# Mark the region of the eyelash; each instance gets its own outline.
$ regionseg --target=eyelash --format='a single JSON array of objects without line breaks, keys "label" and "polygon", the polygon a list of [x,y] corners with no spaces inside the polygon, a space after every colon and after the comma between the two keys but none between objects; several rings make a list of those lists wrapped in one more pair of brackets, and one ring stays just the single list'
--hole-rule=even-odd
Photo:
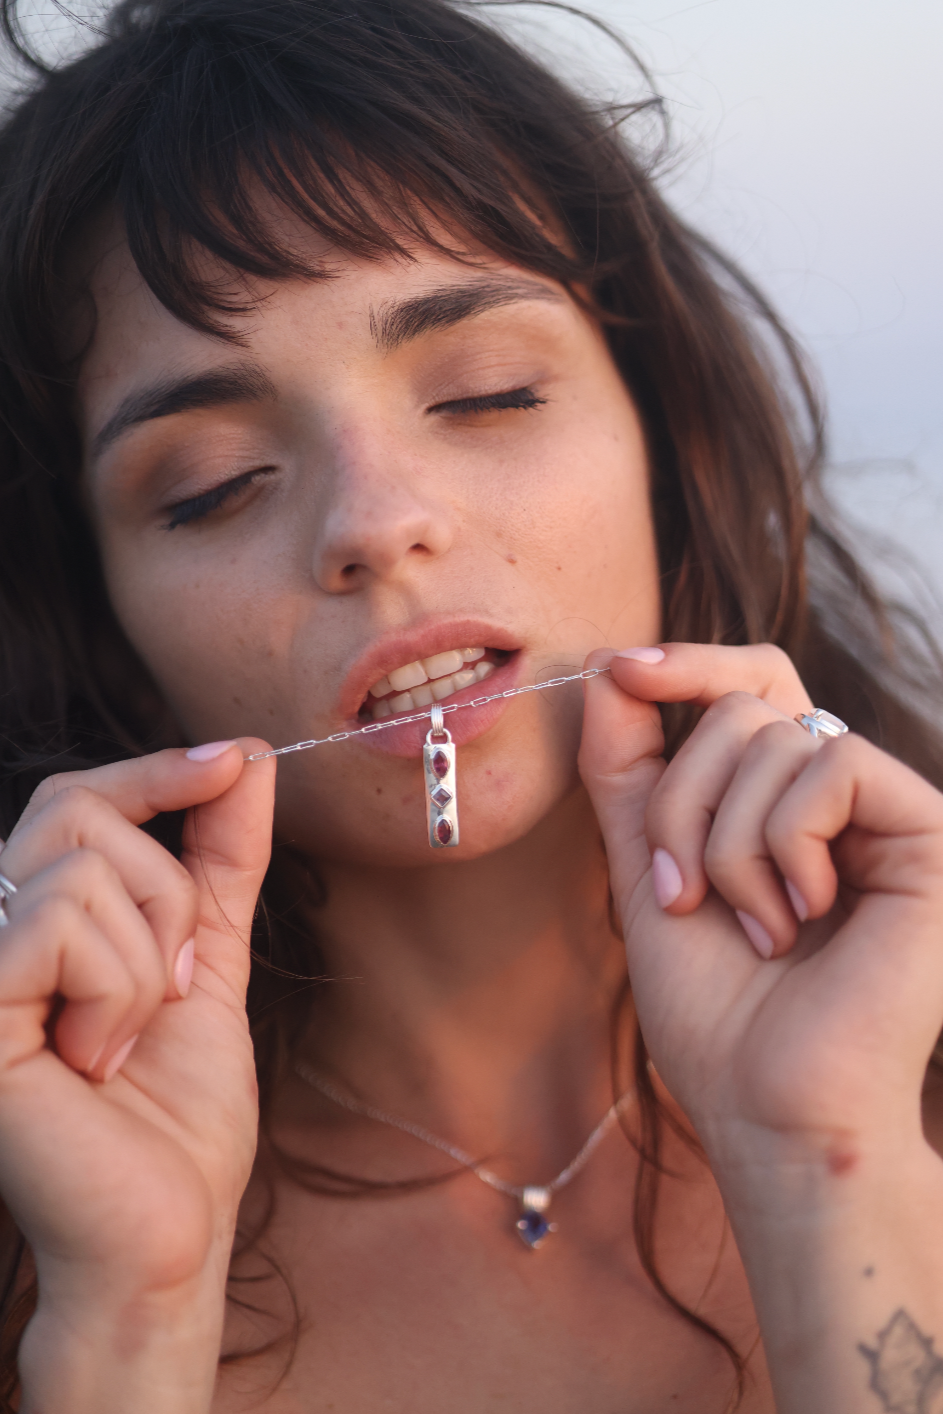
[{"label": "eyelash", "polygon": [[172,514],[164,529],[172,530],[204,517],[219,507],[222,503],[248,486],[257,477],[274,470],[273,466],[253,469],[219,485],[195,497],[181,502],[169,508]]},{"label": "eyelash", "polygon": [[[231,497],[245,488],[257,477],[275,469],[271,467],[256,468],[205,492],[198,496],[181,502],[171,507],[171,515],[164,528],[170,531],[205,517]],[[525,387],[504,392],[465,398],[444,402],[427,409],[431,413],[465,414],[518,409],[531,410],[544,405],[547,400],[537,396],[531,388]]]},{"label": "eyelash", "polygon": [[545,405],[546,399],[540,397],[528,386],[509,391],[448,401],[431,407],[428,411],[432,413],[474,413],[515,409],[530,410]]}]

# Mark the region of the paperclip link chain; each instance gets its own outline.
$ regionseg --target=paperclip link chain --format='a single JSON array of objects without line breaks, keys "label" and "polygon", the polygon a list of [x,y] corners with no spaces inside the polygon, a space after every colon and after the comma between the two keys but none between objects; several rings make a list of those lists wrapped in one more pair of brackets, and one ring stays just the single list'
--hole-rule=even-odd
[{"label": "paperclip link chain", "polygon": [[[356,736],[374,733],[414,722],[431,719],[432,708],[424,711],[370,723],[356,729],[334,733],[322,739],[311,739],[261,753],[255,753],[246,757],[246,761],[256,761],[310,749],[322,745],[341,742]],[[607,667],[584,670],[574,675],[554,678],[527,686],[508,689],[500,693],[477,697],[464,703],[436,704],[445,715],[469,708],[480,707],[497,700],[511,698],[528,693],[541,691],[576,681],[585,681],[610,671]]]}]

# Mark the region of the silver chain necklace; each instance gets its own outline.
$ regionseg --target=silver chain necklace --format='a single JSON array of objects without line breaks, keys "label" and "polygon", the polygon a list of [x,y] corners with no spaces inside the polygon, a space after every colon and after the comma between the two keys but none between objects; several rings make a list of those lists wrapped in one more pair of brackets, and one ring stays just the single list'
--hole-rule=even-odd
[{"label": "silver chain necklace", "polygon": [[464,709],[481,707],[491,702],[594,678],[610,671],[607,667],[584,670],[578,673],[478,697],[465,702],[434,703],[429,709],[366,724],[360,727],[334,733],[322,739],[310,739],[264,752],[254,753],[245,758],[249,762],[282,756],[428,719],[431,725],[423,749],[423,767],[428,843],[434,849],[458,847],[459,841],[459,825],[456,774],[456,748],[444,722],[445,716]]},{"label": "silver chain necklace", "polygon": [[549,1234],[557,1230],[557,1224],[544,1216],[554,1195],[567,1185],[582,1170],[601,1141],[636,1094],[635,1086],[628,1090],[611,1106],[584,1143],[575,1157],[558,1175],[545,1185],[513,1185],[500,1178],[463,1150],[416,1124],[363,1103],[345,1094],[303,1062],[296,1062],[294,1068],[301,1079],[335,1103],[353,1113],[400,1130],[449,1156],[489,1186],[518,1200],[521,1211],[514,1228],[530,1250],[537,1249]]}]

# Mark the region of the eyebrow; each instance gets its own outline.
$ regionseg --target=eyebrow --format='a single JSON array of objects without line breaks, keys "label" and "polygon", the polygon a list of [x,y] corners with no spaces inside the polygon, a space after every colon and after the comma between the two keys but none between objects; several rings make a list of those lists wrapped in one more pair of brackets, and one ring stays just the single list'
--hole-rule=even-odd
[{"label": "eyebrow", "polygon": [[370,328],[378,347],[389,352],[407,341],[433,330],[449,327],[475,315],[517,302],[539,300],[557,303],[563,302],[563,295],[536,281],[502,278],[446,285],[423,294],[382,305],[379,310],[370,312]]},{"label": "eyebrow", "polygon": [[277,390],[267,375],[254,365],[241,364],[234,366],[160,382],[130,394],[123,400],[92,441],[91,456],[97,458],[128,429],[145,422],[187,411],[276,398]]}]

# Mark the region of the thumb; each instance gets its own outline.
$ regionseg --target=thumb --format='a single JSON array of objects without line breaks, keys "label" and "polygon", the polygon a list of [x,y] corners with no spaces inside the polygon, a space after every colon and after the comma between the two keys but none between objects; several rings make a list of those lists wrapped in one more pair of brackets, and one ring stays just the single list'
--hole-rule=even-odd
[{"label": "thumb", "polygon": [[[578,761],[580,774],[593,803],[606,845],[613,893],[623,921],[633,891],[651,863],[645,836],[645,813],[649,799],[664,770],[664,737],[657,705],[631,697],[607,673],[586,681],[583,732]],[[609,650],[597,650],[587,657],[585,668],[606,668],[614,654]]]},{"label": "thumb", "polygon": [[[251,929],[258,896],[271,856],[276,761],[272,759],[246,763],[231,787],[215,798],[188,811],[184,828],[181,861],[194,879],[199,893],[199,920],[196,937],[196,958],[226,979],[242,1000],[248,982]],[[269,747],[256,738],[240,738],[236,744],[244,756]]]}]

